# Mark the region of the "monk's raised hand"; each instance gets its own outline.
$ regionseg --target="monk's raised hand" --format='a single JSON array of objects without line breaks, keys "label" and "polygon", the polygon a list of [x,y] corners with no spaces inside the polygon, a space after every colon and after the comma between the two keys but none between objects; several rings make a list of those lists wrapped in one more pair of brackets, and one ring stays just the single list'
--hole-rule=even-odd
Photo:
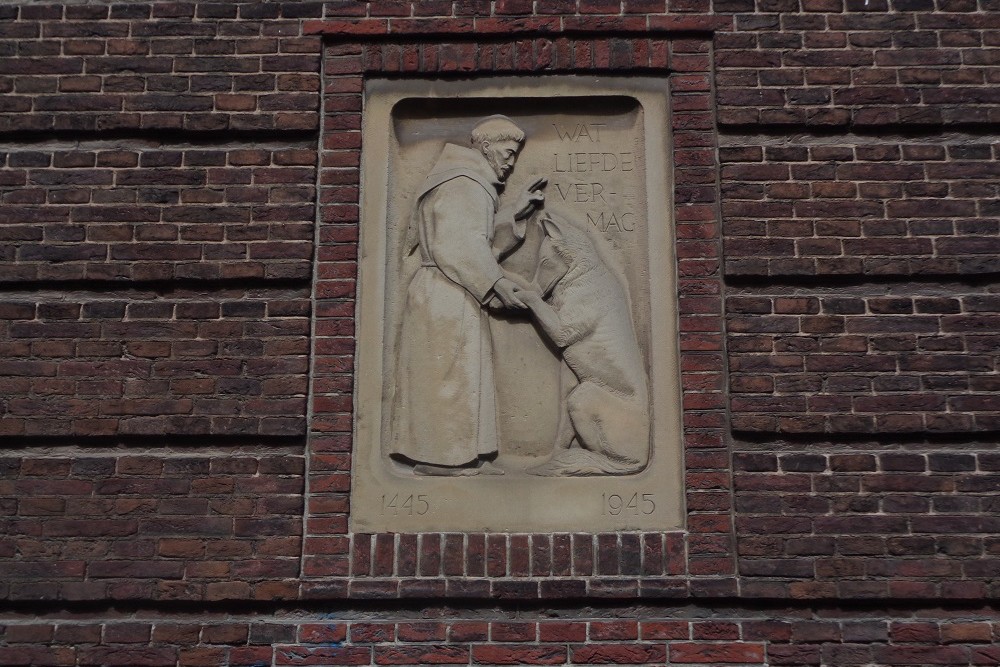
[{"label": "monk's raised hand", "polygon": [[521,220],[529,216],[544,204],[545,196],[542,191],[548,183],[547,178],[543,177],[538,177],[522,192],[518,199],[516,207],[515,219]]}]

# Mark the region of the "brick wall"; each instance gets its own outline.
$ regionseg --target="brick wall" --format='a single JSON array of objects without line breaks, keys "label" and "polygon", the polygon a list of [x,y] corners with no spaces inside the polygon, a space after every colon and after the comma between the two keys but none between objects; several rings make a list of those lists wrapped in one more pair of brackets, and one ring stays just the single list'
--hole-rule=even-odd
[{"label": "brick wall", "polygon": [[[249,4],[106,3],[8,4],[0,8],[0,442],[0,564],[3,598],[15,605],[157,602],[296,599],[302,547],[316,187],[320,39],[301,34],[301,17],[320,15],[311,7]],[[102,636],[127,645],[78,655],[84,663],[150,664],[161,649],[142,646],[137,625],[127,624]],[[63,647],[28,633],[28,648],[14,634],[0,644],[5,664],[58,664],[65,659]],[[66,646],[89,643],[91,635],[70,632]],[[230,641],[233,635],[219,629],[208,641]]]},{"label": "brick wall", "polygon": [[0,222],[5,243],[2,258],[11,268],[4,281],[229,279],[268,278],[308,280],[311,275],[312,223],[315,216],[315,146],[304,142],[278,146],[263,144],[226,146],[95,140],[87,143],[57,148],[12,143],[0,146],[6,153],[0,167]]},{"label": "brick wall", "polygon": [[755,609],[721,606],[713,611],[691,607],[670,607],[643,616],[642,620],[616,618],[613,614],[526,610],[518,614],[494,608],[473,611],[449,609],[444,617],[427,620],[413,612],[397,612],[384,615],[304,612],[279,613],[265,619],[244,620],[209,611],[192,618],[140,613],[125,619],[102,619],[86,613],[71,619],[49,617],[0,623],[0,660],[9,665],[144,665],[155,667],[178,665],[363,665],[452,664],[507,665],[619,664],[784,666],[831,665],[995,665],[1000,656],[994,643],[1000,628],[995,612],[976,612],[957,620],[948,614],[899,611],[892,620],[868,617],[842,618],[807,608],[793,613],[762,614]]},{"label": "brick wall", "polygon": [[987,137],[967,134],[932,143],[925,139],[889,143],[879,139],[850,143],[799,137],[747,147],[745,137],[730,136],[720,154],[727,238],[726,247],[727,274],[731,276],[915,276],[919,275],[966,276],[997,272],[996,239],[1000,229],[1000,211],[997,204],[997,168],[1000,146]]},{"label": "brick wall", "polygon": [[[0,509],[0,664],[546,664],[997,665],[996,574],[1000,348],[998,159],[1000,6],[993,0],[465,0],[289,2],[8,3],[0,8]],[[537,72],[662,75],[671,85],[675,209],[684,405],[686,528],[670,533],[352,535],[348,533],[362,83],[367,76],[462,76]]]},{"label": "brick wall", "polygon": [[950,285],[868,284],[858,287],[783,288],[771,290],[749,289],[731,290],[727,302],[729,336],[732,427],[738,431],[797,433],[964,433],[996,431],[1000,425],[1000,404],[995,393],[1000,384],[997,351],[1000,347],[1000,297],[988,288]]},{"label": "brick wall", "polygon": [[0,549],[6,575],[0,587],[6,599],[17,601],[46,600],[161,600],[280,599],[296,597],[301,541],[303,459],[300,447],[275,448],[268,454],[251,454],[261,446],[251,438],[238,447],[187,443],[187,451],[169,454],[135,445],[127,452],[106,448],[55,452],[49,456],[11,453],[0,460],[0,488],[5,518],[0,521],[6,539]]},{"label": "brick wall", "polygon": [[177,130],[193,132],[270,130],[275,132],[316,129],[319,39],[301,36],[298,17],[320,15],[321,7],[312,3],[260,4],[155,2],[110,4],[99,3],[69,5],[30,3],[0,7],[3,62],[0,66],[0,89],[5,93],[0,112],[0,129],[18,132],[31,131],[96,132],[120,130]]},{"label": "brick wall", "polygon": [[293,435],[305,432],[305,404],[310,304],[305,290],[253,290],[225,289],[206,294],[189,290],[173,290],[167,295],[134,290],[122,293],[35,293],[25,300],[15,298],[0,304],[0,369],[6,376],[5,413],[0,421],[0,431],[7,435],[108,435],[239,434]]}]

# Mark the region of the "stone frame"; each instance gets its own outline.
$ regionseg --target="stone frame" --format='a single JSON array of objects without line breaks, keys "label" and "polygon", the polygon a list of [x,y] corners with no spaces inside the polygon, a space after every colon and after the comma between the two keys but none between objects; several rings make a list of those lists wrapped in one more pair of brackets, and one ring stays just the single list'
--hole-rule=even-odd
[{"label": "stone frame", "polygon": [[[683,527],[680,444],[680,413],[674,244],[669,192],[656,189],[665,180],[670,183],[669,136],[663,124],[669,116],[666,81],[646,77],[584,77],[565,75],[538,75],[528,78],[492,77],[469,81],[370,78],[366,82],[362,140],[370,153],[363,153],[357,300],[357,351],[354,410],[355,415],[351,532],[396,531],[503,532],[515,526],[518,532],[673,530]],[[547,92],[576,100],[588,96],[597,106],[632,100],[641,124],[645,200],[640,218],[645,235],[621,234],[648,256],[648,269],[633,268],[633,272],[647,275],[635,288],[648,290],[649,309],[639,308],[634,317],[649,319],[649,353],[653,451],[649,464],[637,473],[619,476],[571,477],[537,477],[520,474],[466,478],[422,478],[395,474],[383,459],[385,374],[390,372],[384,352],[393,344],[385,310],[390,299],[391,244],[387,241],[386,214],[393,201],[406,200],[405,192],[393,193],[392,176],[386,168],[386,157],[394,149],[389,137],[400,105],[421,100],[452,100],[455,105],[508,98],[526,104],[545,98]],[[382,506],[391,499],[390,494],[410,509],[385,511]],[[555,207],[560,202],[555,183],[548,188],[548,202]],[[407,214],[398,210],[395,217],[405,219]],[[615,508],[600,505],[614,502]]]}]

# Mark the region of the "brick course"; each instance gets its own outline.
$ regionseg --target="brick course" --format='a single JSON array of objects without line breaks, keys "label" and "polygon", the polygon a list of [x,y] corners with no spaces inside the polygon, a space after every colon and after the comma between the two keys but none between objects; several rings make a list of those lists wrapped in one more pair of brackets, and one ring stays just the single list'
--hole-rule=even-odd
[{"label": "brick course", "polygon": [[234,147],[167,145],[150,142],[121,141],[88,143],[56,149],[28,144],[0,144],[0,240],[5,242],[0,258],[8,267],[0,278],[4,282],[86,280],[94,281],[123,280],[138,281],[248,279],[308,279],[311,275],[312,238],[315,213],[315,147],[302,143],[287,146],[249,145]]},{"label": "brick course", "polygon": [[834,597],[874,596],[899,598],[934,597],[977,599],[996,596],[993,574],[998,566],[996,542],[1000,527],[995,516],[998,457],[989,450],[965,448],[958,450],[925,445],[920,451],[901,451],[872,445],[848,449],[820,442],[808,450],[800,449],[777,454],[749,448],[734,454],[737,524],[741,574],[754,580],[746,589],[771,597],[825,596]]},{"label": "brick course", "polygon": [[191,453],[169,453],[132,446],[133,453],[104,449],[85,449],[75,452],[5,451],[0,459],[0,506],[3,510],[0,562],[5,574],[0,588],[9,600],[195,600],[295,598],[298,589],[304,460],[300,448],[247,439],[242,446],[215,447],[197,441],[184,445]]},{"label": "brick course", "polygon": [[305,433],[306,383],[310,303],[304,290],[275,291],[230,290],[214,292],[210,299],[197,293],[176,291],[167,296],[138,292],[78,295],[20,295],[0,303],[0,369],[6,377],[0,432],[7,436],[59,435],[102,436],[112,435],[235,434],[292,435]]},{"label": "brick course", "polygon": [[752,3],[728,10],[748,13],[736,16],[736,31],[717,36],[719,124],[740,126],[877,127],[994,123],[998,117],[996,82],[996,25],[989,13],[997,10],[988,3],[980,3],[987,14],[976,14],[977,3],[960,3],[935,10],[930,3],[904,3],[880,1],[866,3],[801,1],[768,3],[770,7]]},{"label": "brick course", "polygon": [[776,294],[754,289],[731,291],[727,301],[733,429],[744,431],[800,433],[942,433],[994,431],[1000,428],[1000,379],[997,352],[1000,348],[1000,298],[989,288],[974,290],[955,285],[946,287],[869,285],[859,288],[795,288]]},{"label": "brick course", "polygon": [[1000,145],[973,136],[961,137],[962,141],[889,143],[878,141],[849,144],[795,138],[758,146],[752,137],[728,136],[720,153],[727,276],[913,276],[935,274],[947,276],[995,273],[1000,269],[1000,211],[997,207],[997,174]]},{"label": "brick course", "polygon": [[[130,620],[105,620],[84,614],[70,621],[51,617],[0,624],[0,659],[11,665],[47,664],[159,665],[271,665],[515,664],[808,665],[995,665],[998,656],[993,642],[1000,628],[995,614],[979,611],[959,620],[944,614],[901,612],[895,620],[837,618],[816,610],[779,609],[768,615],[744,608],[728,608],[711,613],[707,609],[669,608],[664,615],[645,616],[640,620],[614,620],[606,615],[571,615],[555,611],[546,619],[534,610],[515,615],[495,608],[484,614],[466,614],[456,610],[447,620],[428,622],[398,612],[375,620],[358,614],[321,615],[307,611],[247,622],[209,613],[195,620],[143,613]],[[682,618],[691,611],[713,614],[697,621]]]},{"label": "brick course", "polygon": [[253,4],[206,4],[162,2],[109,5],[16,5],[0,8],[0,90],[5,94],[0,109],[0,131],[38,131],[185,130],[190,132],[317,129],[319,39],[301,35],[295,3],[288,4],[289,18],[282,18],[280,6],[260,7]]}]

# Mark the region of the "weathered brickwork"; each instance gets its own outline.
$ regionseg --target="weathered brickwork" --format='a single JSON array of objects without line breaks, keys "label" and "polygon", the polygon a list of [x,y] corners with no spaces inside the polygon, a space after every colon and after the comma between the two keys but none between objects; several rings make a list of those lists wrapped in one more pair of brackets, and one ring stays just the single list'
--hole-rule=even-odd
[{"label": "weathered brickwork", "polygon": [[[439,664],[510,665],[616,664],[805,666],[810,665],[910,665],[995,665],[1000,656],[993,642],[1000,634],[1000,624],[994,614],[978,612],[957,620],[944,613],[924,614],[902,611],[892,620],[863,617],[848,619],[809,610],[779,610],[767,615],[747,609],[724,609],[706,615],[707,610],[680,606],[660,615],[622,617],[551,612],[544,618],[532,610],[515,615],[496,608],[473,614],[449,609],[441,619],[425,620],[409,614],[365,615],[298,613],[249,622],[211,613],[189,620],[143,614],[127,619],[104,621],[83,615],[71,620],[49,618],[0,624],[0,658],[8,665],[146,665],[153,667],[212,665],[435,665]],[[686,616],[693,613],[703,617],[694,621]]]},{"label": "weathered brickwork", "polygon": [[755,3],[751,0],[722,0],[729,11],[754,12],[736,16],[736,31],[717,37],[719,123],[730,125],[872,126],[961,124],[996,122],[1000,116],[996,66],[998,39],[994,2],[965,2],[800,0]]},{"label": "weathered brickwork", "polygon": [[245,145],[237,147],[166,145],[150,142],[92,142],[52,149],[45,144],[0,145],[0,240],[5,241],[0,257],[9,267],[0,278],[4,282],[54,280],[118,280],[151,281],[178,279],[309,279],[311,272],[313,222],[315,215],[315,146],[303,143],[287,147]]},{"label": "weathered brickwork", "polygon": [[284,19],[281,5],[249,3],[154,3],[137,3],[68,5],[28,3],[0,8],[0,131],[36,131],[183,130],[195,132],[230,130],[313,130],[317,127],[319,39],[301,36],[298,18],[317,14],[318,6],[288,4]]},{"label": "weathered brickwork", "polygon": [[875,444],[847,449],[826,443],[804,451],[777,454],[755,450],[737,452],[734,459],[741,574],[755,579],[750,590],[767,597],[834,597],[955,598],[976,599],[991,598],[997,595],[995,573],[1000,565],[1000,522],[997,518],[997,488],[1000,481],[1000,456],[990,450],[929,447],[914,451],[880,448]]},{"label": "weathered brickwork", "polygon": [[873,141],[846,143],[795,137],[758,146],[748,137],[728,136],[720,155],[726,247],[726,269],[729,276],[869,276],[970,275],[1000,272],[1000,208],[997,203],[1000,171],[1000,143],[972,135],[959,141],[888,143]]},{"label": "weathered brickwork", "polygon": [[727,303],[729,337],[732,428],[742,431],[797,433],[939,433],[1000,431],[1000,296],[992,288],[969,290],[949,286],[871,286],[864,288],[792,288],[776,294],[757,289],[731,290]]},{"label": "weathered brickwork", "polygon": [[0,588],[10,600],[166,600],[275,599],[296,597],[301,543],[302,497],[304,463],[300,447],[278,447],[248,438],[241,446],[207,447],[196,442],[184,445],[193,453],[168,453],[133,445],[133,453],[105,449],[64,452],[9,451],[0,456],[0,507],[3,511],[0,568],[5,572]]},{"label": "weathered brickwork", "polygon": [[[999,665],[996,572],[1000,355],[998,163],[1000,159],[1000,4],[995,0],[435,0],[192,2],[17,2],[0,5],[0,573],[0,663],[15,665],[528,664]],[[679,296],[687,523],[681,532],[350,535],[348,529],[355,346],[362,92],[367,77],[463,77],[538,73],[663,76],[671,83],[672,174],[661,184],[673,197]]]},{"label": "weathered brickwork", "polygon": [[179,290],[168,295],[134,292],[111,294],[20,295],[0,303],[0,369],[6,377],[0,431],[5,435],[84,435],[145,434],[291,435],[304,433],[310,304],[304,291],[227,290],[214,292],[211,297]]}]

